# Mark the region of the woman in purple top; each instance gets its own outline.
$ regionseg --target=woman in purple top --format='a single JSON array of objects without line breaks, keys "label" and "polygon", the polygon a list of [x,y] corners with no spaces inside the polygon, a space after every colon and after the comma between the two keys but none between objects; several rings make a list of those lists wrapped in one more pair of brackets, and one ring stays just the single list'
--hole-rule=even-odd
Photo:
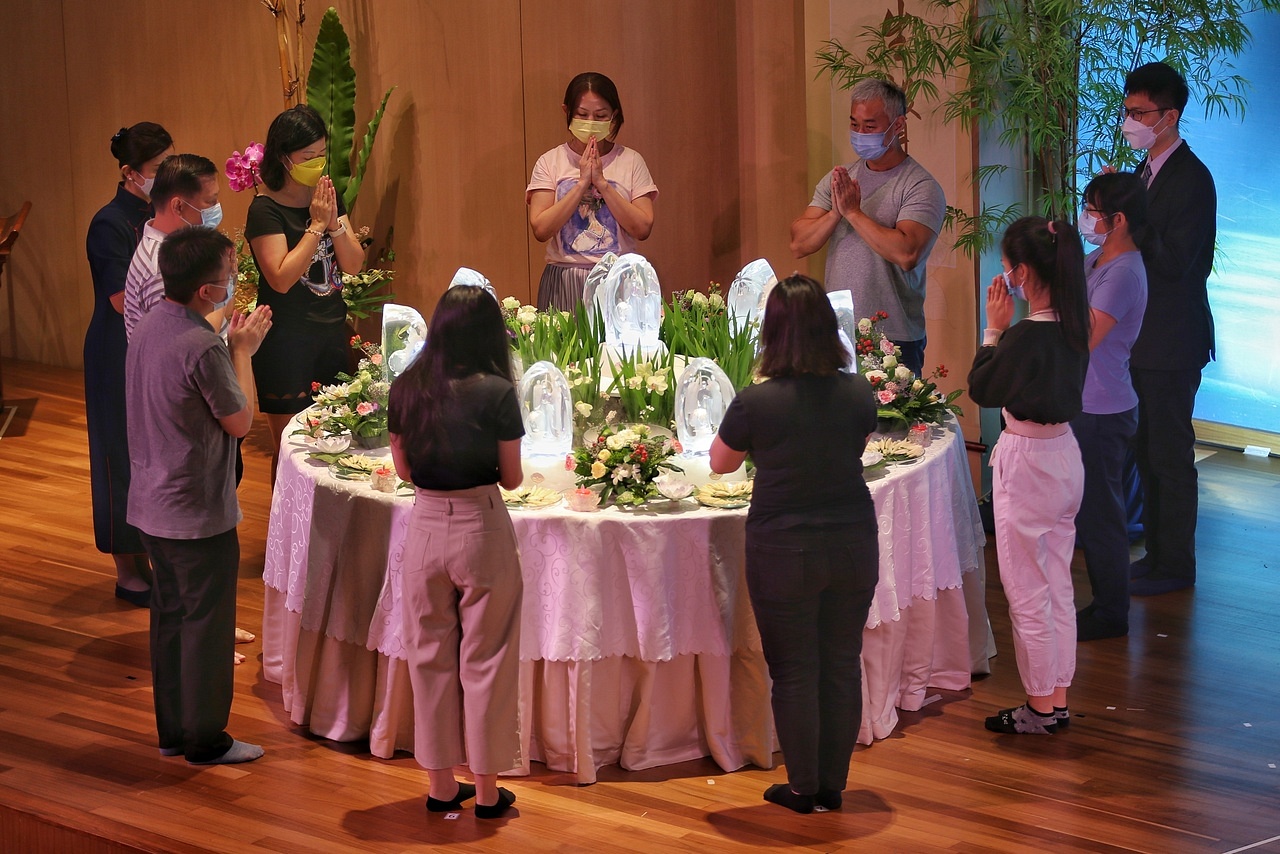
[{"label": "woman in purple top", "polygon": [[1086,279],[1092,323],[1090,339],[1091,355],[1084,388],[1082,413],[1071,421],[1085,467],[1084,496],[1077,518],[1077,544],[1083,551],[1093,596],[1092,602],[1077,614],[1077,639],[1083,641],[1123,636],[1128,632],[1129,590],[1129,551],[1123,485],[1126,450],[1136,431],[1138,400],[1129,373],[1130,350],[1141,329],[1147,298],[1147,278],[1140,247],[1148,239],[1147,198],[1145,183],[1133,173],[1101,174],[1087,185],[1080,227],[1083,238],[1100,247],[1085,258]]}]

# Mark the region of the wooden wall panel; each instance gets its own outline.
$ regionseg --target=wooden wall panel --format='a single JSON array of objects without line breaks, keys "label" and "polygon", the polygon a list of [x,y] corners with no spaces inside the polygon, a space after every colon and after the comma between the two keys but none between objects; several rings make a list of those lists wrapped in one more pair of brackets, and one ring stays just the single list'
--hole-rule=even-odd
[{"label": "wooden wall panel", "polygon": [[353,43],[358,80],[358,122],[367,119],[388,86],[395,85],[352,221],[372,227],[376,253],[384,243],[388,228],[394,226],[397,301],[418,308],[426,317],[460,265],[484,272],[500,294],[528,299],[527,223],[522,196],[525,187],[519,5],[505,0],[461,3],[394,0],[375,4],[343,2],[337,5]]},{"label": "wooden wall panel", "polygon": [[[26,199],[34,205],[0,281],[0,354],[56,364],[79,364],[92,303],[84,255],[84,231],[74,217],[71,144],[73,135],[68,120],[66,74],[63,59],[63,16],[61,0],[6,0],[0,4],[0,29],[5,47],[0,52],[0,214],[14,214]],[[86,298],[74,287],[82,264]]]},{"label": "wooden wall panel", "polygon": [[[705,286],[712,279],[727,286],[742,263],[740,212],[735,6],[732,0],[706,0],[696,3],[666,0],[645,3],[605,0],[592,4],[590,14],[575,14],[559,0],[526,0],[521,3],[527,138],[525,184],[539,155],[568,139],[561,105],[566,85],[576,73],[592,70],[606,74],[616,83],[627,118],[619,142],[637,150],[644,158],[659,189],[652,237],[638,248],[653,263],[665,291]],[[534,289],[544,264],[545,246],[531,240],[530,263]]]},{"label": "wooden wall panel", "polygon": [[[529,232],[523,192],[536,157],[566,137],[559,104],[569,77],[586,68],[602,70],[617,81],[629,116],[622,141],[643,153],[660,187],[654,236],[641,249],[652,259],[667,290],[728,282],[744,262],[763,255],[785,270],[786,224],[807,198],[802,139],[791,133],[803,122],[802,1],[756,0],[657,1],[639,4],[602,0],[584,17],[551,0],[379,0],[339,0],[336,5],[351,39],[358,76],[358,121],[367,121],[386,86],[396,85],[352,221],[372,226],[377,252],[394,224],[398,299],[428,313],[456,267],[467,264],[487,274],[501,293],[532,299],[545,252]],[[283,107],[273,21],[257,0],[210,4],[131,0],[108,4],[87,0],[6,0],[0,9],[6,39],[0,129],[0,210],[32,198],[37,204],[13,262],[14,312],[0,293],[0,352],[7,356],[77,367],[93,302],[83,236],[92,214],[110,199],[118,179],[108,140],[117,127],[143,120],[160,121],[173,133],[178,149],[203,154],[221,166],[231,151],[264,139],[269,122]],[[226,232],[241,227],[252,194],[234,194],[223,184]],[[304,40],[308,55],[325,4],[311,2]]]},{"label": "wooden wall panel", "polygon": [[741,192],[742,263],[764,256],[779,276],[787,276],[801,265],[790,254],[790,224],[810,198],[804,144],[806,124],[804,15],[800,3],[778,3],[771,0],[741,0],[737,5],[737,98],[740,109],[738,131],[740,159],[738,176]]}]

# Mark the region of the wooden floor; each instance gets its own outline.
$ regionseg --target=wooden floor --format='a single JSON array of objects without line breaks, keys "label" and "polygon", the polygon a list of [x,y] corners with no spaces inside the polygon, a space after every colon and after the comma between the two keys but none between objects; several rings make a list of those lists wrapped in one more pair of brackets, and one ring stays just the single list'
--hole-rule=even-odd
[{"label": "wooden floor", "polygon": [[[371,757],[365,745],[329,743],[298,730],[282,710],[278,686],[263,681],[256,643],[237,675],[231,733],[266,747],[266,758],[250,765],[199,769],[159,756],[154,743],[145,614],[112,598],[112,565],[92,544],[81,374],[10,361],[3,366],[7,403],[18,408],[0,447],[0,851],[309,851],[727,851],[782,848],[908,852],[1120,851],[1171,852],[1280,851],[1280,571],[1280,461],[1217,450],[1201,462],[1200,582],[1194,591],[1135,601],[1131,637],[1080,645],[1071,730],[1053,737],[995,736],[982,729],[982,717],[1021,700],[1004,601],[992,572],[989,606],[999,648],[992,675],[962,694],[943,693],[921,713],[908,714],[893,737],[856,752],[843,811],[802,817],[761,801],[761,791],[784,777],[783,769],[722,772],[708,760],[634,773],[606,767],[593,787],[577,787],[569,776],[537,767],[533,776],[507,783],[518,795],[519,816],[493,823],[476,821],[468,809],[456,821],[424,813],[425,777],[407,754],[388,762]],[[259,426],[246,445],[239,625],[260,626],[268,471],[265,435]]]}]

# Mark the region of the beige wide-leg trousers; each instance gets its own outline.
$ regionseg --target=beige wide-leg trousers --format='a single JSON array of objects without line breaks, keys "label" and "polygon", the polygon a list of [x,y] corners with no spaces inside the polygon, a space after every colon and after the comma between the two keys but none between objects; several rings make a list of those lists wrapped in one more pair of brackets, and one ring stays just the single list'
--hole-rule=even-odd
[{"label": "beige wide-leg trousers", "polygon": [[466,764],[474,774],[497,774],[521,765],[518,725],[518,687],[522,578],[513,527],[495,484],[458,491],[417,490],[405,545],[402,597],[403,632],[414,698],[415,758],[424,769],[442,769]]}]

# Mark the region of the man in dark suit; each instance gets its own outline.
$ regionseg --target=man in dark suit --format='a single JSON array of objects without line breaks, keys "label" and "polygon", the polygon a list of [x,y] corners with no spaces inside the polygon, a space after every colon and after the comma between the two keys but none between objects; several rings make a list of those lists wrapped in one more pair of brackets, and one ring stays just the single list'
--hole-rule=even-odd
[{"label": "man in dark suit", "polygon": [[1216,192],[1212,175],[1179,136],[1179,122],[1188,100],[1188,87],[1181,75],[1165,63],[1150,63],[1137,68],[1126,77],[1123,133],[1131,147],[1148,152],[1138,169],[1148,184],[1149,221],[1159,239],[1144,254],[1149,291],[1142,329],[1131,351],[1131,373],[1140,404],[1135,449],[1145,497],[1143,516],[1147,554],[1131,567],[1131,594],[1141,596],[1162,594],[1192,587],[1196,576],[1195,535],[1198,505],[1192,414],[1203,367],[1214,354],[1213,322],[1207,295],[1207,278],[1211,270],[1216,234]]}]

